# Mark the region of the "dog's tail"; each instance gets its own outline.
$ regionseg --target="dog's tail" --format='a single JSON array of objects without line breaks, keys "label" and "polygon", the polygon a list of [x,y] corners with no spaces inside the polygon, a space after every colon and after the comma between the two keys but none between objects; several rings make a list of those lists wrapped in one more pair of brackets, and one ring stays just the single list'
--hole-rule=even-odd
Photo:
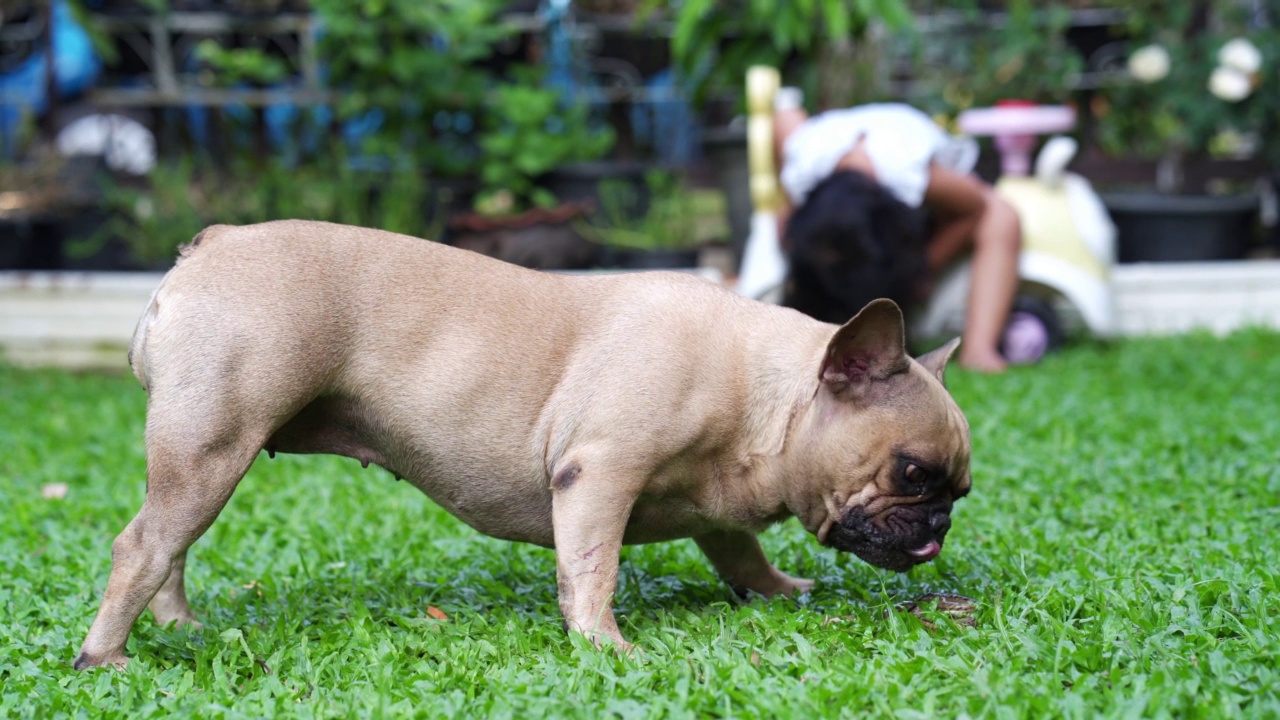
[{"label": "dog's tail", "polygon": [[164,283],[163,279],[160,285],[152,293],[146,308],[135,329],[128,351],[128,362],[135,376],[145,390],[149,391],[149,376],[146,353],[146,342],[149,326],[156,316],[157,296]]},{"label": "dog's tail", "polygon": [[198,250],[203,242],[213,240],[215,236],[225,230],[232,229],[233,226],[215,224],[207,227],[202,230],[195,235],[190,242],[179,247],[179,254],[178,261],[179,263],[184,259]]},{"label": "dog's tail", "polygon": [[[150,390],[150,381],[146,347],[148,331],[157,314],[158,304],[158,296],[168,278],[167,273],[152,294],[144,312],[137,324],[128,351],[128,362],[135,376],[145,390]],[[181,246],[175,267],[200,247],[202,241],[211,239],[214,234],[229,226],[213,225],[202,230],[195,235],[190,243]]]}]

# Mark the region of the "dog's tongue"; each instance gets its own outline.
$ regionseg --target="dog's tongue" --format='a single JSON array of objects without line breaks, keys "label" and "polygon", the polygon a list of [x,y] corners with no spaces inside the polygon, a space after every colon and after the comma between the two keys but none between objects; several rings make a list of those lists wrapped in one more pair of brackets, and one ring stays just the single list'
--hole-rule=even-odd
[{"label": "dog's tongue", "polygon": [[908,550],[909,554],[921,562],[930,560],[938,556],[941,551],[941,545],[935,540],[934,540],[919,548]]}]

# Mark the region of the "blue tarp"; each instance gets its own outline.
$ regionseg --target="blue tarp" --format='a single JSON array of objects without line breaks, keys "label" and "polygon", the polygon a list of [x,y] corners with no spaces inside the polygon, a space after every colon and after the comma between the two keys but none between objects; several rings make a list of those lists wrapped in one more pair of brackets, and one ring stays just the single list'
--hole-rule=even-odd
[{"label": "blue tarp", "polygon": [[[101,61],[93,48],[88,33],[75,20],[65,0],[56,0],[52,6],[53,65],[54,83],[59,97],[71,97],[82,93],[95,82],[101,70]],[[25,115],[37,117],[45,112],[49,104],[45,80],[49,59],[49,48],[39,44],[31,56],[11,71],[0,74],[0,137],[5,155],[12,155],[14,137]]]}]

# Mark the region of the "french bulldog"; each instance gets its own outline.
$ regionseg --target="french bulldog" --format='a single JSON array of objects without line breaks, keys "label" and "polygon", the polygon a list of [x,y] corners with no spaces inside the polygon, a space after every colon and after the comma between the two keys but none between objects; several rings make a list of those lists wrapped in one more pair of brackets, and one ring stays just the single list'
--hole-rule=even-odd
[{"label": "french bulldog", "polygon": [[141,510],[114,541],[106,595],[73,667],[125,666],[125,640],[145,607],[159,623],[196,623],[183,587],[188,547],[210,527],[259,453],[331,453],[375,464],[410,482],[469,526],[490,536],[555,548],[560,608],[567,628],[626,649],[612,610],[621,545],[692,538],[733,589],[768,596],[806,591],[813,582],[784,574],[767,561],[755,536],[792,515],[824,545],[852,553],[877,566],[903,572],[940,554],[954,502],[970,490],[968,423],[941,381],[958,340],[915,360],[905,352],[902,315],[890,300],[874,300],[843,326],[821,323],[792,310],[750,301],[694,275],[664,272],[572,277],[523,269],[472,252],[382,231],[307,221],[281,221],[248,226],[211,226],[196,236],[161,282],[140,320],[129,351],[131,369],[149,394],[146,428],[147,490]]}]

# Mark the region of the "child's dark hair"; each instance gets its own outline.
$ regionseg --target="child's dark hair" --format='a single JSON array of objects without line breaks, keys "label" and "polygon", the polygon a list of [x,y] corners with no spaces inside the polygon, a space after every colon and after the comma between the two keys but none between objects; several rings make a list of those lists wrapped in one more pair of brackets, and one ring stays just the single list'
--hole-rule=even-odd
[{"label": "child's dark hair", "polygon": [[923,212],[908,207],[870,177],[857,171],[842,170],[832,174],[816,186],[788,220],[785,239],[790,265],[783,304],[826,322],[844,323],[872,299],[887,297],[905,308],[915,303],[925,268]]}]

